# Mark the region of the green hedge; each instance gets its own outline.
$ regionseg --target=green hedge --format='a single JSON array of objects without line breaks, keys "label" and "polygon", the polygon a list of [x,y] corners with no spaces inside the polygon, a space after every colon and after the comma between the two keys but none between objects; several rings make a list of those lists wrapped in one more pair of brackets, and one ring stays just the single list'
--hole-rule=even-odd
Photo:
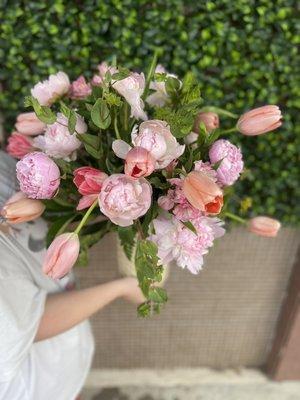
[{"label": "green hedge", "polygon": [[252,107],[268,103],[280,104],[285,116],[284,128],[263,137],[245,138],[236,135],[233,140],[242,144],[250,173],[239,185],[237,202],[232,208],[240,209],[239,200],[250,196],[253,206],[247,210],[247,214],[264,213],[276,216],[288,224],[300,222],[299,163],[300,126],[296,124],[299,111],[299,56],[296,49],[299,42],[299,21],[296,14],[297,0],[233,0],[200,1],[166,0],[152,1],[138,0],[89,0],[72,2],[60,0],[46,1],[1,1],[0,11],[1,15],[0,78],[3,91],[0,95],[0,107],[7,120],[6,126],[12,127],[12,119],[22,108],[23,97],[34,82],[60,69],[65,70],[73,79],[81,73],[89,74],[102,59],[110,59],[114,53],[120,62],[129,67],[144,68],[148,63],[155,47],[161,48],[160,62],[179,75],[192,68],[201,80],[203,95],[207,103],[222,106],[235,112],[241,112]]}]

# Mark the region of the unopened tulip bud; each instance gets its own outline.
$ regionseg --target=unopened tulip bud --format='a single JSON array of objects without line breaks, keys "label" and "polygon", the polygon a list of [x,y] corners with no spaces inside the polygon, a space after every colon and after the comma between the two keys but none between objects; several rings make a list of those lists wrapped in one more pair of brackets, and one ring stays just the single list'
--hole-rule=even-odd
[{"label": "unopened tulip bud", "polygon": [[43,265],[43,272],[50,277],[54,279],[59,279],[65,276],[72,268],[76,261],[78,257],[80,248],[80,244],[78,236],[76,233],[65,233],[56,237],[49,247],[46,254]]},{"label": "unopened tulip bud", "polygon": [[6,220],[10,224],[16,224],[34,220],[40,217],[45,210],[45,206],[41,201],[27,198],[22,192],[18,192],[9,199],[1,210],[1,214]]},{"label": "unopened tulip bud", "polygon": [[183,189],[184,194],[187,199],[195,208],[210,214],[217,214],[221,211],[223,204],[223,194],[220,188],[206,173],[198,171],[191,171],[184,180]]},{"label": "unopened tulip bud", "polygon": [[40,134],[44,132],[46,128],[46,124],[45,124],[39,120],[34,112],[31,112],[27,113],[22,113],[18,115],[16,124],[15,125],[16,130],[20,133],[24,135],[36,135]]},{"label": "unopened tulip bud", "polygon": [[127,154],[125,162],[125,173],[127,176],[131,176],[135,178],[145,177],[150,175],[154,171],[155,167],[156,161],[149,151],[142,147],[133,147]]},{"label": "unopened tulip bud", "polygon": [[281,226],[280,222],[275,219],[270,218],[270,217],[263,216],[260,216],[249,219],[248,226],[249,231],[257,235],[267,237],[273,237],[277,236],[277,234]]},{"label": "unopened tulip bud", "polygon": [[243,134],[247,136],[254,136],[263,134],[272,131],[276,129],[282,125],[282,115],[280,110],[278,106],[274,105],[268,105],[266,106],[260,107],[247,112],[240,117],[237,123],[237,129]]},{"label": "unopened tulip bud", "polygon": [[199,133],[199,126],[202,121],[206,127],[206,131],[209,133],[218,128],[219,126],[219,118],[217,114],[213,112],[200,112],[196,117],[193,130],[194,132]]}]

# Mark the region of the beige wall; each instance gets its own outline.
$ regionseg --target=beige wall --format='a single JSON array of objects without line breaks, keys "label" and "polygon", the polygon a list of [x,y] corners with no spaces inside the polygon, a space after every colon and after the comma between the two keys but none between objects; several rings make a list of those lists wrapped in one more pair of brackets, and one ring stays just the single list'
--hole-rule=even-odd
[{"label": "beige wall", "polygon": [[[259,238],[246,232],[242,229],[234,229],[218,242],[206,258],[205,268],[197,277],[173,265],[167,285],[170,300],[160,316],[148,320],[138,319],[134,308],[120,301],[110,306],[93,318],[93,324],[97,348],[94,363],[95,368],[187,367],[206,366],[215,368],[236,367],[243,365],[255,367],[263,365],[269,350],[281,304],[300,241],[300,232],[293,229],[282,229],[278,237],[274,239]],[[85,268],[77,268],[77,274],[83,287],[118,277],[115,236],[109,235],[91,251],[90,266]]]}]

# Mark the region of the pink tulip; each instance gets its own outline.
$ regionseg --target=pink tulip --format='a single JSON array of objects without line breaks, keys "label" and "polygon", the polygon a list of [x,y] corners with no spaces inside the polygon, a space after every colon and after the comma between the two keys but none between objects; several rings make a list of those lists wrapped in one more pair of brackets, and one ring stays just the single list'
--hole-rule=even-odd
[{"label": "pink tulip", "polygon": [[128,153],[126,157],[125,164],[125,174],[132,177],[137,178],[149,176],[153,172],[155,168],[156,161],[153,157],[149,151],[144,148],[140,147],[133,147]]},{"label": "pink tulip", "polygon": [[84,196],[92,194],[99,194],[101,190],[102,185],[104,181],[107,177],[107,174],[97,169],[90,167],[80,167],[74,171],[74,177],[73,181],[78,189],[79,193]]},{"label": "pink tulip", "polygon": [[5,204],[0,213],[10,224],[16,224],[20,223],[34,220],[40,217],[44,211],[45,205],[41,201],[37,200],[29,199],[23,192],[18,192],[11,197]]},{"label": "pink tulip", "polygon": [[29,198],[40,199],[47,199],[51,198],[55,195],[60,184],[60,170],[54,162],[42,152],[33,152],[26,155],[17,163],[16,167],[17,177],[20,184],[20,188]]},{"label": "pink tulip", "polygon": [[20,159],[26,155],[34,150],[34,148],[32,144],[32,141],[27,137],[23,135],[16,132],[12,132],[14,133],[9,137],[8,142],[8,144],[6,150],[8,154],[15,158]]},{"label": "pink tulip", "polygon": [[197,209],[204,212],[211,214],[217,214],[221,211],[223,204],[223,194],[221,189],[206,173],[198,171],[191,171],[184,180],[183,186],[183,190],[184,194],[189,202]]},{"label": "pink tulip", "polygon": [[83,99],[91,94],[92,90],[90,84],[87,83],[84,77],[85,76],[80,76],[73,82],[72,83],[70,89],[70,97],[73,99]]},{"label": "pink tulip", "polygon": [[59,279],[63,277],[71,270],[77,259],[79,254],[80,246],[80,242],[77,233],[65,233],[56,237],[48,249],[44,260],[43,267],[43,272],[50,277],[54,279]]},{"label": "pink tulip", "polygon": [[46,125],[38,119],[35,113],[33,112],[29,112],[27,113],[22,113],[18,115],[16,124],[15,125],[16,130],[20,133],[24,135],[30,135],[28,136],[40,134],[46,129]]},{"label": "pink tulip", "polygon": [[263,216],[259,216],[253,218],[249,220],[248,227],[249,231],[257,235],[267,237],[273,237],[277,236],[277,234],[281,226],[280,222],[275,219],[270,218],[270,217]]},{"label": "pink tulip", "polygon": [[260,107],[247,112],[242,115],[239,119],[237,123],[237,129],[243,134],[249,136],[254,136],[266,133],[272,131],[276,129],[282,125],[282,115],[280,110],[278,106],[274,105],[269,105]]},{"label": "pink tulip", "polygon": [[98,196],[97,194],[89,194],[91,195],[86,195],[82,196],[76,208],[77,211],[80,211],[84,209],[88,208],[94,203]]},{"label": "pink tulip", "polygon": [[196,117],[193,130],[194,132],[199,133],[199,125],[202,121],[206,127],[206,131],[209,133],[218,128],[219,126],[219,118],[217,114],[213,112],[200,112]]}]

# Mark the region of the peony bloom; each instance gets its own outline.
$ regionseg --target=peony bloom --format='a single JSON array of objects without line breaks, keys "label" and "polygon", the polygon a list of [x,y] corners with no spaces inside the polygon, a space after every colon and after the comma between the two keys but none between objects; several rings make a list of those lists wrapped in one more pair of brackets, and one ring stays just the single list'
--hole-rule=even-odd
[{"label": "peony bloom", "polygon": [[26,155],[18,162],[16,167],[18,182],[19,180],[21,191],[25,193],[29,198],[38,199],[48,199],[53,197],[56,193],[60,183],[60,171],[56,164],[42,152],[34,152]]},{"label": "peony bloom", "polygon": [[217,214],[221,211],[223,204],[223,195],[222,191],[218,185],[204,172],[192,171],[187,176],[184,180],[183,187],[183,192],[187,199],[194,207],[203,212],[211,214]]},{"label": "peony bloom", "polygon": [[104,180],[108,177],[107,174],[97,169],[90,167],[81,167],[74,170],[74,177],[73,181],[78,189],[79,193],[83,195],[96,194],[100,192]]},{"label": "peony bloom", "polygon": [[120,226],[131,226],[135,220],[145,214],[148,210],[151,204],[152,189],[150,184],[143,178],[136,179],[122,174],[113,174],[104,181],[99,197],[99,204],[101,212],[105,215],[114,223]]},{"label": "peony bloom", "polygon": [[204,173],[209,177],[215,182],[217,182],[217,172],[213,169],[211,164],[208,162],[204,162],[201,160],[194,162],[194,169],[195,171],[199,171]]},{"label": "peony bloom", "polygon": [[144,103],[141,97],[144,91],[145,87],[145,78],[143,73],[139,74],[134,72],[130,74],[127,78],[117,81],[113,82],[113,87],[119,94],[123,96],[130,106],[131,108],[131,117],[143,120],[147,120],[147,116],[144,110]]},{"label": "peony bloom", "polygon": [[43,106],[49,106],[53,103],[60,97],[68,93],[70,86],[70,82],[68,77],[65,73],[60,71],[56,74],[49,76],[48,80],[43,81],[36,84],[31,91],[31,95],[38,100],[39,104]]},{"label": "peony bloom", "polygon": [[228,186],[233,184],[239,177],[244,167],[241,150],[227,140],[223,139],[219,139],[212,145],[209,151],[209,155],[210,161],[213,164],[220,162],[220,164],[216,171],[218,183],[224,186]]},{"label": "peony bloom", "polygon": [[5,218],[9,224],[16,224],[20,223],[34,220],[40,217],[44,211],[45,207],[41,201],[37,200],[29,199],[23,192],[18,192],[11,197],[5,204],[1,211],[1,216]]},{"label": "peony bloom", "polygon": [[[57,120],[53,125],[48,125],[44,135],[40,135],[34,139],[34,145],[44,151],[48,155],[55,158],[62,158],[68,161],[76,159],[76,151],[81,145],[81,141],[76,137],[76,133],[71,134],[68,129],[68,120],[63,114],[59,113],[57,115]],[[85,123],[83,118],[77,114],[76,116],[77,120],[76,124],[75,129],[78,134],[84,134],[87,130],[87,126]]]},{"label": "peony bloom", "polygon": [[102,85],[103,81],[103,80],[105,77],[106,72],[108,72],[109,71],[111,75],[112,75],[118,72],[117,68],[112,66],[110,66],[105,62],[103,62],[99,64],[98,67],[99,74],[94,75],[92,79],[92,84],[96,86]]},{"label": "peony bloom", "polygon": [[148,176],[154,171],[156,162],[150,152],[142,147],[133,147],[127,154],[125,162],[125,174],[132,177],[137,178],[144,177]]},{"label": "peony bloom", "polygon": [[200,217],[193,221],[194,226],[196,229],[197,233],[194,233],[178,220],[174,217],[168,219],[162,216],[153,220],[155,233],[148,238],[158,245],[158,256],[162,264],[166,264],[175,261],[179,267],[188,269],[191,273],[196,274],[201,270],[203,263],[203,255],[207,254],[209,249],[213,244],[214,239],[222,236],[226,231],[222,228],[223,222],[217,218]]},{"label": "peony bloom", "polygon": [[86,82],[84,76],[80,76],[71,84],[69,94],[71,99],[83,99],[90,95],[92,91],[90,84]]},{"label": "peony bloom", "polygon": [[43,272],[50,277],[54,279],[59,279],[65,276],[72,268],[76,261],[78,257],[80,248],[80,244],[78,236],[76,233],[65,233],[56,237],[47,250],[43,265]]},{"label": "peony bloom", "polygon": [[201,122],[203,122],[205,126],[208,133],[212,133],[211,132],[219,127],[219,118],[217,114],[213,112],[199,112],[195,119],[193,130],[195,133],[199,133],[199,126]]},{"label": "peony bloom", "polygon": [[[165,82],[153,81],[150,84],[149,88],[154,91],[153,93],[149,95],[146,99],[146,101],[150,106],[163,107],[168,100],[169,97],[166,91],[165,84]],[[164,67],[158,64],[155,70],[155,73],[165,73],[167,77],[172,77],[177,78],[177,76],[173,74],[167,73]]]},{"label": "peony bloom", "polygon": [[132,141],[134,145],[142,147],[149,151],[156,161],[156,169],[162,169],[168,166],[173,161],[180,157],[183,153],[185,149],[185,145],[180,145],[172,134],[168,125],[165,121],[157,120],[150,120],[142,123],[139,127],[139,131],[133,130],[132,135]]},{"label": "peony bloom", "polygon": [[281,226],[280,222],[275,219],[270,218],[270,217],[263,216],[259,216],[253,218],[249,220],[248,227],[249,231],[257,235],[267,237],[273,237],[277,236],[277,234]]},{"label": "peony bloom", "polygon": [[28,135],[28,136],[40,134],[46,129],[46,125],[38,119],[35,113],[33,112],[30,112],[26,113],[22,113],[18,115],[16,124],[15,125],[16,130],[20,133],[24,135]]},{"label": "peony bloom", "polygon": [[6,150],[8,154],[15,158],[20,159],[27,154],[33,151],[34,149],[31,139],[23,135],[16,132],[14,132],[8,139],[8,144]]},{"label": "peony bloom", "polygon": [[242,115],[239,119],[237,123],[237,129],[243,134],[247,136],[254,136],[266,133],[272,131],[276,129],[282,125],[282,115],[280,110],[278,106],[274,105],[269,105],[260,107],[247,112]]}]

